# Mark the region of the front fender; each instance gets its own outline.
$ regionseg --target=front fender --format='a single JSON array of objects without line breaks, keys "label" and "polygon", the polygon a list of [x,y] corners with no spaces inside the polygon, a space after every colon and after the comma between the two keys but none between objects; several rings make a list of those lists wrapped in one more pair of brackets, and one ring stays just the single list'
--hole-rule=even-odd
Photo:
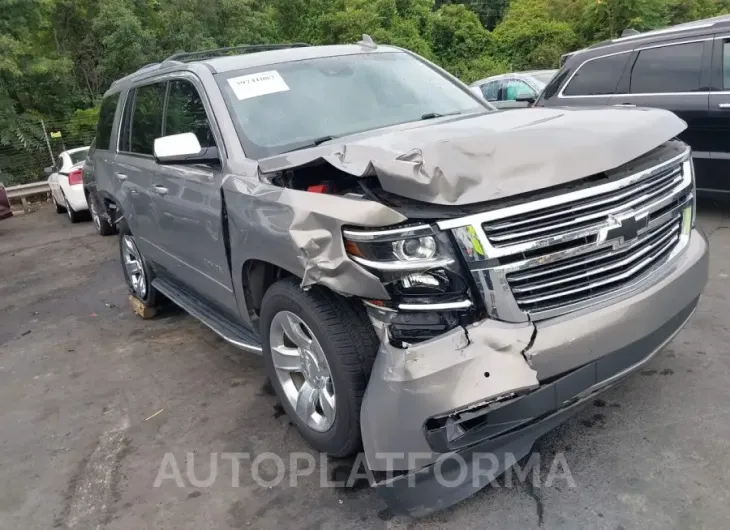
[{"label": "front fender", "polygon": [[229,176],[224,179],[222,186],[228,221],[232,272],[234,288],[238,301],[244,300],[241,271],[247,260],[255,259],[275,265],[299,277],[303,288],[317,283],[340,293],[369,298],[388,299],[388,295],[380,280],[347,257],[341,235],[342,225],[352,225],[368,227],[381,227],[403,222],[406,218],[394,210],[374,201],[281,188],[262,182],[256,178]]}]

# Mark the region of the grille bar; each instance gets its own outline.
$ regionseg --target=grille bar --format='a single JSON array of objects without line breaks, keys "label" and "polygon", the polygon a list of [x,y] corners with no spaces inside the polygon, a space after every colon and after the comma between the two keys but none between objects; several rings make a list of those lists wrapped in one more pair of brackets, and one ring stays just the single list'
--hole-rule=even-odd
[{"label": "grille bar", "polygon": [[[515,286],[510,282],[518,304],[530,304],[587,290],[630,276],[652,262],[664,250],[666,245],[676,243],[680,229],[679,224],[675,224],[662,236],[642,246],[638,251],[629,253],[627,257],[617,260],[613,255],[604,263],[595,265],[576,274],[567,275],[553,280],[519,286]],[[537,295],[521,297],[521,293],[533,293],[537,291],[545,291]],[[570,284],[576,284],[580,286],[572,289],[565,289]],[[638,263],[625,270],[625,268],[640,259]],[[573,266],[581,266],[580,263]]]},{"label": "grille bar", "polygon": [[[658,263],[668,255],[680,238],[676,237],[663,245],[656,253],[651,255],[627,271],[609,278],[595,282],[584,287],[553,295],[524,299],[519,302],[521,308],[529,312],[537,310],[546,311],[562,306],[568,303],[574,304],[592,298],[610,291],[613,286],[618,282],[641,278],[647,272],[652,270],[651,266]],[[543,302],[551,300],[555,303],[536,306],[539,302]]]},{"label": "grille bar", "polygon": [[[583,200],[576,204],[565,204],[557,211],[546,213],[538,213],[533,216],[523,216],[518,220],[483,227],[488,238],[495,246],[538,240],[548,235],[568,232],[570,228],[584,228],[591,225],[596,226],[609,215],[630,208],[636,208],[659,199],[671,193],[672,189],[682,182],[681,167],[675,167],[650,179],[649,182],[642,182],[621,193],[617,193],[597,200]],[[534,226],[528,230],[512,231],[519,226]],[[575,215],[581,210],[592,210],[584,215]]]}]

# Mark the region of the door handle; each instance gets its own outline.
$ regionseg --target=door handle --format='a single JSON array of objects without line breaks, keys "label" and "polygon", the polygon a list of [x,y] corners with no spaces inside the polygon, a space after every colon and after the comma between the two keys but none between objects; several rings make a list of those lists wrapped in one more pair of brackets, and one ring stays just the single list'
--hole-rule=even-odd
[{"label": "door handle", "polygon": [[161,186],[157,185],[153,185],[155,186],[152,186],[152,191],[157,194],[160,195],[165,195],[169,192],[168,188]]},{"label": "door handle", "polygon": [[118,180],[123,181],[127,180],[127,178],[128,178],[126,174],[120,173],[116,172],[118,173],[114,173],[114,175]]},{"label": "door handle", "polygon": [[619,107],[630,107],[628,108],[636,107],[636,105],[634,104],[626,103],[623,103],[619,104],[615,104],[612,106]]},{"label": "door handle", "polygon": [[718,107],[722,109],[730,109],[730,103],[722,103],[718,104]]}]

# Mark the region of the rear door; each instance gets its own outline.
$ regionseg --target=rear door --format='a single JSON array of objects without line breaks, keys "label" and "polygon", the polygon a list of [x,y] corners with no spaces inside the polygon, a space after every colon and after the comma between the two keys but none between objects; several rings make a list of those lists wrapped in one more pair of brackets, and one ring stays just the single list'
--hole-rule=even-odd
[{"label": "rear door", "polygon": [[712,134],[708,115],[709,83],[709,69],[712,47],[712,37],[687,40],[678,40],[637,48],[632,55],[629,67],[622,78],[618,93],[611,98],[610,105],[623,106],[654,107],[672,111],[687,123],[687,129],[680,134],[680,138],[692,147],[695,158],[695,167],[698,176],[707,172],[707,163]]},{"label": "rear door", "polygon": [[137,86],[131,89],[127,98],[122,122],[120,128],[119,149],[114,170],[114,177],[119,185],[118,194],[125,219],[134,235],[138,246],[145,257],[164,266],[169,266],[169,257],[160,243],[157,223],[159,216],[151,190],[157,165],[154,160],[153,149],[154,140],[161,136],[164,101],[167,83],[158,81]]},{"label": "rear door", "polygon": [[[156,208],[159,213],[158,232],[162,245],[174,262],[173,273],[187,285],[212,302],[235,315],[239,314],[233,290],[223,233],[221,188],[224,173],[222,164],[158,165],[151,184]],[[170,80],[166,106],[163,136],[194,132],[202,147],[217,147],[221,160],[225,161],[225,150],[202,85],[193,74],[181,74],[180,78]]]},{"label": "rear door", "polygon": [[711,92],[709,99],[709,112],[711,133],[708,140],[709,158],[706,162],[707,170],[703,175],[698,174],[698,186],[707,194],[727,196],[730,191],[730,34],[721,34],[716,36],[713,50]]},{"label": "rear door", "polygon": [[116,157],[117,137],[112,132],[118,129],[118,124],[121,114],[121,109],[119,104],[121,97],[120,92],[108,96],[102,101],[93,149],[90,153],[87,167],[93,176],[93,180],[96,186],[96,191],[100,198],[116,201],[115,193],[119,185],[114,177],[114,166]]}]

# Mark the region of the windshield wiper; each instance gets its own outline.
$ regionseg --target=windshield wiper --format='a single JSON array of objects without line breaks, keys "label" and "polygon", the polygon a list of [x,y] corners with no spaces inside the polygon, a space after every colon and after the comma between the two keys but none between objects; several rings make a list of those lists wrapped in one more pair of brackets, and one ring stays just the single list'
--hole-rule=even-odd
[{"label": "windshield wiper", "polygon": [[425,120],[443,117],[447,116],[458,115],[462,113],[458,111],[454,111],[456,112],[452,112],[443,114],[435,112],[428,113],[424,114],[421,116],[421,120]]},{"label": "windshield wiper", "polygon": [[324,136],[317,138],[306,144],[286,151],[286,152],[290,152],[300,150],[307,149],[318,146],[323,143],[337,138],[337,136]]}]

